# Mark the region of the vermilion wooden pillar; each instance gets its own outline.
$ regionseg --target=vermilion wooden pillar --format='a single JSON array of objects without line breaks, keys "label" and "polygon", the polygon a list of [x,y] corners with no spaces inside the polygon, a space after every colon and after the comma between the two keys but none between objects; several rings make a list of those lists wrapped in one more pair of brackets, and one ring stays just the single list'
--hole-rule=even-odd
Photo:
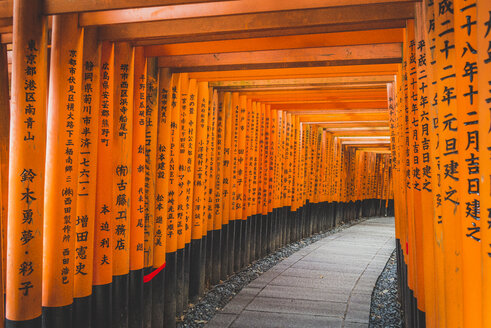
[{"label": "vermilion wooden pillar", "polygon": [[203,243],[203,207],[206,206],[206,200],[204,194],[206,187],[203,183],[205,179],[204,174],[206,155],[206,142],[208,119],[208,85],[205,81],[198,84],[197,104],[195,158],[193,200],[193,204],[191,222],[191,255],[190,278],[190,285],[189,296],[191,302],[195,302],[203,289],[202,282],[205,280],[201,277],[204,275],[202,264],[202,259],[205,251]]},{"label": "vermilion wooden pillar", "polygon": [[113,158],[113,221],[112,242],[113,262],[112,315],[113,325],[124,327],[128,326],[129,296],[130,245],[131,221],[131,211],[132,169],[132,158],[134,87],[134,48],[128,43],[115,43],[114,48],[114,109],[113,132],[114,140],[113,149],[114,153]]},{"label": "vermilion wooden pillar", "polygon": [[114,153],[113,149],[114,137],[113,133],[114,105],[114,47],[112,43],[105,42],[101,46],[100,87],[100,106],[97,110],[99,117],[97,139],[97,181],[96,188],[94,236],[92,305],[93,326],[102,328],[111,325],[112,313],[112,280],[113,250],[114,245],[112,236],[113,224],[112,216],[114,215],[113,196],[113,163]]},{"label": "vermilion wooden pillar", "polygon": [[[154,271],[153,267],[154,253],[154,230],[156,207],[156,190],[157,180],[156,176],[157,160],[157,140],[159,104],[159,71],[157,58],[147,58],[147,72],[145,132],[145,210],[144,253],[144,272],[146,276]],[[151,325],[153,313],[160,313],[151,309],[155,306],[161,308],[161,316],[163,320],[163,304],[153,304],[153,279],[160,279],[155,277],[151,280],[145,279],[144,284],[144,327]],[[161,244],[165,239],[165,234],[161,233],[161,237],[159,247],[162,247],[161,256],[165,261],[165,244]],[[161,271],[161,284],[165,283],[164,282],[165,271]],[[165,89],[165,104],[167,101],[168,91],[168,84]],[[164,296],[156,295],[160,300]],[[163,215],[160,219],[163,224]],[[170,77],[166,80],[170,81]],[[159,240],[155,240],[157,244]]]},{"label": "vermilion wooden pillar", "polygon": [[129,267],[129,307],[129,327],[141,327],[143,323],[143,318],[144,306],[143,302],[144,254],[144,235],[145,229],[144,225],[145,215],[145,146],[146,124],[146,98],[147,76],[147,60],[144,55],[142,46],[134,48],[134,77],[133,116],[133,136],[131,150],[132,164],[131,177],[129,235],[130,236],[129,245],[130,262]]},{"label": "vermilion wooden pillar", "polygon": [[461,202],[460,195],[462,191],[459,186],[460,170],[456,170],[456,166],[459,160],[459,152],[460,144],[463,140],[458,130],[457,101],[456,58],[462,54],[455,48],[454,9],[447,6],[434,6],[435,20],[435,41],[437,85],[439,136],[439,144],[441,148],[440,166],[441,172],[441,195],[445,280],[445,312],[447,325],[463,326],[462,255],[462,225],[460,221],[460,208],[465,205]]},{"label": "vermilion wooden pillar", "polygon": [[[455,0],[454,20],[456,59],[455,65],[456,77],[457,110],[456,115],[458,120],[457,125],[459,137],[458,152],[459,182],[456,186],[459,190],[460,214],[460,231],[462,243],[462,253],[463,325],[470,327],[482,327],[482,298],[475,295],[482,295],[482,279],[475,279],[482,273],[481,260],[481,238],[480,229],[485,225],[481,224],[480,193],[479,141],[478,84],[478,75],[477,54],[468,47],[477,48],[477,26],[473,24],[477,19],[476,0]],[[445,176],[448,172],[445,168]]]},{"label": "vermilion wooden pillar", "polygon": [[44,167],[46,130],[47,52],[47,28],[46,19],[40,15],[42,5],[42,1],[29,1],[15,0],[14,4],[13,27],[14,40],[13,47],[11,119],[10,126],[9,170],[9,181],[7,255],[7,276],[10,277],[6,292],[6,327],[41,327],[43,243]]},{"label": "vermilion wooden pillar", "polygon": [[[9,80],[7,56],[7,46],[3,44],[0,47],[0,128],[1,132],[0,137],[0,253],[1,257],[0,268],[0,295],[3,295],[5,290],[5,280],[6,276],[5,272],[6,258],[6,242],[7,224],[8,220],[7,216],[8,200],[8,162],[9,140],[10,112],[9,85]],[[0,302],[0,327],[4,326],[5,313],[4,298]]]},{"label": "vermilion wooden pillar", "polygon": [[[154,221],[148,224],[153,226],[153,233],[149,238],[152,242],[153,253],[152,264],[152,273],[156,270],[163,271],[152,278],[152,317],[151,321],[152,325],[159,326],[163,325],[164,315],[165,289],[164,290],[165,278],[163,269],[166,265],[167,217],[169,212],[167,204],[169,188],[170,156],[170,128],[171,116],[170,107],[171,103],[170,92],[172,78],[167,69],[160,67],[158,78],[158,119],[153,123],[159,127],[156,130],[156,160],[155,175],[148,177],[150,183],[155,180],[154,200],[149,198],[149,205],[154,203]],[[168,293],[169,299],[175,296]],[[171,270],[173,267],[165,269]],[[163,311],[161,315],[159,311]]]},{"label": "vermilion wooden pillar", "polygon": [[73,326],[78,327],[86,327],[91,325],[91,299],[93,279],[94,249],[94,235],[96,208],[97,156],[100,97],[100,77],[101,43],[97,43],[97,29],[87,29],[84,34],[84,45],[82,65],[83,71],[81,81],[82,90],[80,122],[80,141],[78,173],[79,177],[76,196],[77,202],[77,209],[75,221],[76,234],[82,236],[87,234],[87,238],[76,238],[75,243],[75,267],[80,269],[78,274],[74,274],[74,293]]},{"label": "vermilion wooden pillar", "polygon": [[[480,155],[480,201],[482,222],[489,222],[491,213],[491,177],[489,173],[491,166],[491,138],[490,134],[491,118],[490,102],[491,96],[491,82],[490,82],[491,70],[491,2],[484,0],[477,0],[477,63],[479,72],[478,83],[479,101],[478,105],[479,117],[479,125],[480,143],[479,147]],[[491,313],[489,309],[491,305],[491,230],[488,224],[481,224],[482,250],[482,303],[483,327],[491,326]]]},{"label": "vermilion wooden pillar", "polygon": [[76,258],[75,242],[82,242],[89,239],[88,231],[76,232],[77,208],[77,192],[79,176],[79,154],[82,147],[80,135],[81,95],[82,87],[83,31],[78,28],[77,15],[53,16],[53,23],[47,129],[46,166],[46,177],[44,219],[43,290],[43,322],[48,327],[72,327],[72,312],[74,277],[79,274],[84,275],[89,269],[75,262]]},{"label": "vermilion wooden pillar", "polygon": [[170,127],[169,156],[168,194],[167,207],[167,217],[165,221],[167,225],[166,238],[166,259],[165,290],[167,296],[164,301],[164,325],[175,326],[176,314],[176,282],[177,276],[176,271],[178,242],[177,238],[178,212],[177,208],[179,203],[178,200],[179,151],[180,121],[181,99],[181,74],[172,75],[172,81],[170,85],[169,101],[170,105],[169,112]]}]

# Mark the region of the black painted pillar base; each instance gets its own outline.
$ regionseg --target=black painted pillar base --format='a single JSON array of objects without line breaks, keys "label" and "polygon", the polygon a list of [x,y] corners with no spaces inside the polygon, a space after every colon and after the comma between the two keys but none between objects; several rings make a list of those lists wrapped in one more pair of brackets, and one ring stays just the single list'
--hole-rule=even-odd
[{"label": "black painted pillar base", "polygon": [[143,309],[144,304],[143,297],[143,269],[138,270],[130,270],[129,275],[129,297],[128,304],[129,308],[128,319],[128,327],[133,328],[141,328],[143,325]]},{"label": "black painted pillar base", "polygon": [[208,230],[207,233],[206,251],[205,276],[205,289],[209,289],[211,285],[211,276],[213,261],[212,263],[213,243],[213,237],[212,230]]},{"label": "black painted pillar base", "polygon": [[211,280],[211,284],[214,285],[218,284],[220,282],[221,270],[221,230],[213,230],[212,233],[212,267]]},{"label": "black painted pillar base", "polygon": [[42,307],[42,326],[45,328],[72,328],[72,322],[73,306],[71,303],[70,305],[57,307]]},{"label": "black painted pillar base", "polygon": [[[112,327],[127,327],[128,323],[129,301],[129,274],[113,276],[112,291]],[[50,327],[56,327],[54,326],[47,326]]]},{"label": "black painted pillar base", "polygon": [[94,285],[92,288],[92,328],[101,328],[112,327],[112,283],[101,285]]},{"label": "black painted pillar base", "polygon": [[[165,272],[168,268],[166,267],[153,277],[153,279],[147,283],[144,284],[143,290],[146,291],[146,285],[149,284],[152,286],[152,290],[150,294],[151,298],[151,323],[150,327],[163,327],[164,323],[164,318],[165,294]],[[131,311],[134,311],[132,307],[130,307]],[[144,313],[147,309],[143,309]],[[154,271],[158,268],[153,268]]]},{"label": "black painted pillar base", "polygon": [[183,314],[183,305],[184,283],[184,259],[185,255],[184,248],[182,248],[177,250],[176,255],[176,316],[179,317]]},{"label": "black painted pillar base", "polygon": [[[143,301],[144,305],[143,310],[143,328],[152,328],[152,313],[154,312],[153,307],[153,300],[152,302],[153,294],[153,279],[143,284],[143,297],[144,297]],[[150,274],[154,270],[152,267],[144,268],[144,275]],[[162,302],[162,319],[163,317],[163,311],[164,311]]]},{"label": "black painted pillar base", "polygon": [[195,303],[198,299],[200,295],[201,285],[200,287],[200,283],[205,280],[200,277],[205,273],[201,269],[202,260],[201,256],[202,244],[202,239],[191,239],[190,260],[190,266],[189,289],[189,299],[191,303]]},{"label": "black painted pillar base", "polygon": [[229,254],[227,247],[228,245],[228,239],[229,223],[222,225],[221,234],[221,244],[220,249],[221,257],[221,267],[220,274],[221,280],[226,280],[228,276],[228,272]]},{"label": "black painted pillar base", "polygon": [[166,264],[165,273],[164,288],[165,292],[164,305],[164,326],[167,327],[172,328],[176,326],[176,284],[177,276],[176,272],[177,262],[177,252],[166,253]]},{"label": "black painted pillar base", "polygon": [[86,297],[74,298],[73,303],[73,328],[80,328],[91,327],[91,317],[92,319],[91,310],[92,306],[91,305],[91,300],[92,296],[90,295]]},{"label": "black painted pillar base", "polygon": [[184,268],[183,281],[184,285],[183,294],[183,311],[184,311],[188,308],[189,300],[189,291],[190,281],[189,283],[190,275],[190,259],[191,247],[190,243],[185,244],[184,253]]}]

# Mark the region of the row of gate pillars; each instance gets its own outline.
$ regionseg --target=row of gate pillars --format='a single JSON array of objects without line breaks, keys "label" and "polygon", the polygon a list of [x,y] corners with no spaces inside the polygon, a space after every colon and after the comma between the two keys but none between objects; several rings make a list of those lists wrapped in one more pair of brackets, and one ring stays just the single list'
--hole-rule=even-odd
[{"label": "row of gate pillars", "polygon": [[[309,202],[295,211],[291,211],[291,207],[285,207],[277,208],[267,215],[258,214],[249,217],[245,220],[234,220],[225,225],[219,230],[211,230],[203,239],[194,240],[183,249],[167,255],[166,264],[162,278],[165,282],[162,290],[164,295],[164,323],[166,327],[176,326],[176,321],[184,314],[190,303],[196,303],[205,291],[227,279],[234,274],[239,272],[253,262],[266,256],[289,244],[319,233],[329,231],[342,224],[368,217],[393,215],[393,200],[368,199],[363,201],[349,202],[331,202],[313,203]],[[141,320],[147,323],[151,322],[152,313],[151,298],[152,290],[157,290],[152,284],[161,284],[157,278],[144,284],[144,303]],[[130,312],[135,308],[130,307]]]}]

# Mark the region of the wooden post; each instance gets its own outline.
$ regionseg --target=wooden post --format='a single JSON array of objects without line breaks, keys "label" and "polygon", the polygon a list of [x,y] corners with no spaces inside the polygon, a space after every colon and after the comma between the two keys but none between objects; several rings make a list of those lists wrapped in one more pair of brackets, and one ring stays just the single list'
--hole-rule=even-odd
[{"label": "wooden post", "polygon": [[210,276],[211,284],[215,285],[220,282],[221,260],[220,252],[221,236],[220,228],[221,228],[221,217],[216,217],[215,206],[216,199],[215,199],[217,183],[217,171],[221,165],[218,161],[218,118],[219,110],[218,95],[212,88],[208,88],[208,98],[210,106],[208,113],[208,123],[211,133],[209,147],[210,156],[208,182],[207,186],[208,192],[207,210],[208,216],[207,228],[211,228],[210,232],[212,236],[212,248],[211,255],[212,264]]},{"label": "wooden post", "polygon": [[438,76],[436,70],[435,32],[434,23],[435,13],[433,7],[435,3],[425,0],[423,10],[425,14],[425,25],[424,32],[426,48],[428,84],[428,99],[432,99],[429,104],[430,128],[430,153],[432,201],[434,210],[432,214],[432,218],[434,234],[434,242],[435,276],[436,281],[435,286],[435,301],[436,305],[435,322],[439,325],[445,325],[445,308],[444,285],[444,267],[443,240],[441,196],[442,198],[440,164],[442,145],[440,147],[439,136],[438,106],[436,80]]},{"label": "wooden post", "polygon": [[101,45],[97,40],[97,32],[95,28],[84,31],[84,37],[82,69],[83,69],[81,81],[82,89],[80,123],[80,142],[78,170],[77,208],[75,222],[75,228],[77,236],[87,235],[87,238],[75,239],[75,267],[79,269],[74,276],[74,295],[73,323],[74,327],[86,327],[91,325],[91,299],[93,279],[94,249],[94,236],[96,205],[97,161],[97,133],[99,124],[100,88],[100,75]]},{"label": "wooden post", "polygon": [[167,296],[164,301],[164,326],[175,327],[176,307],[177,253],[177,228],[178,220],[177,216],[178,196],[179,154],[180,119],[181,101],[181,74],[174,74],[172,77],[169,99],[170,105],[170,113],[169,118],[170,122],[169,161],[167,212],[166,253],[165,285],[164,289]]},{"label": "wooden post", "polygon": [[132,162],[133,120],[134,92],[134,48],[128,43],[116,43],[114,47],[115,58],[114,95],[115,99],[114,112],[114,139],[113,194],[114,213],[113,218],[113,286],[112,290],[113,300],[113,308],[112,315],[113,325],[125,327],[128,325],[129,295],[130,248],[131,218]]},{"label": "wooden post", "polygon": [[186,122],[188,111],[188,101],[189,97],[188,93],[189,85],[188,73],[181,74],[180,113],[179,119],[177,121],[179,128],[177,143],[179,159],[176,163],[178,165],[177,186],[177,190],[176,194],[178,202],[177,203],[177,223],[176,227],[177,241],[176,291],[176,315],[180,317],[183,311],[184,287],[185,244],[185,209],[186,205],[185,184],[185,179],[186,175],[185,171],[186,161],[186,138],[187,134],[186,129]]},{"label": "wooden post", "polygon": [[[158,274],[159,278],[155,278],[153,265],[154,259],[154,229],[156,208],[157,164],[157,145],[159,118],[159,71],[157,58],[147,58],[147,72],[145,128],[145,202],[144,225],[144,275],[148,277],[144,279],[144,285],[143,289],[144,305],[143,323],[145,328],[152,324],[152,318],[155,314],[157,322],[163,324],[163,294],[155,291],[155,297],[162,300],[161,302],[153,302],[154,292],[153,284],[156,290],[163,287],[165,273],[163,267]],[[160,232],[160,244],[157,246],[161,248],[160,259],[165,259],[165,233]],[[165,89],[166,93],[165,103],[167,103],[168,91],[168,85]],[[159,220],[161,225],[166,216],[162,216]],[[156,268],[161,268],[162,263]],[[160,282],[154,282],[158,279]],[[166,80],[170,81],[170,77]]]},{"label": "wooden post", "polygon": [[9,282],[6,286],[6,327],[14,327],[25,324],[34,327],[41,327],[43,245],[44,169],[46,130],[47,55],[47,19],[41,15],[42,1],[28,1],[16,0],[14,4],[13,25],[14,43],[13,41],[12,89],[9,160],[7,258],[6,269]]},{"label": "wooden post", "polygon": [[479,165],[479,151],[478,76],[477,53],[470,51],[469,45],[477,48],[477,27],[472,23],[477,21],[476,1],[455,0],[454,5],[454,20],[456,60],[455,64],[457,104],[457,127],[459,135],[458,152],[459,181],[455,188],[459,190],[460,213],[458,214],[460,225],[459,230],[461,234],[462,246],[462,253],[463,325],[471,327],[482,327],[482,298],[475,295],[482,295],[482,279],[475,279],[482,273],[481,262],[481,238],[480,233],[481,221],[479,196],[480,192]]},{"label": "wooden post", "polygon": [[72,312],[74,276],[79,274],[84,275],[88,269],[75,263],[75,241],[83,241],[88,239],[88,231],[79,233],[75,231],[77,208],[76,203],[78,180],[79,152],[81,147],[80,126],[82,72],[83,32],[77,27],[77,15],[66,15],[53,17],[53,30],[51,55],[48,118],[47,130],[48,130],[46,154],[46,180],[44,218],[43,303],[43,320],[49,327],[72,327]]},{"label": "wooden post", "polygon": [[129,310],[129,327],[135,327],[143,325],[143,318],[144,306],[143,302],[144,254],[144,241],[145,199],[145,148],[146,116],[147,59],[144,56],[142,47],[136,47],[134,50],[134,73],[133,122],[133,135],[131,155],[132,159],[131,182],[129,233],[130,237],[129,244],[130,261],[129,266]]},{"label": "wooden post", "polygon": [[204,183],[204,174],[206,155],[206,143],[208,119],[208,102],[209,96],[208,87],[208,83],[204,82],[198,83],[197,104],[196,131],[196,144],[194,173],[193,206],[191,226],[191,256],[190,279],[190,287],[189,292],[190,302],[196,302],[203,288],[202,284],[204,272],[202,266],[202,258],[204,249],[203,240],[203,207],[206,206],[206,200],[204,194],[206,187]]},{"label": "wooden post", "polygon": [[[491,99],[491,91],[489,78],[491,75],[491,30],[490,32],[491,20],[490,16],[491,8],[491,2],[483,0],[477,0],[477,62],[479,74],[478,83],[478,101],[480,145],[479,144],[480,160],[480,193],[481,217],[487,219],[483,221],[481,233],[482,243],[482,273],[481,277],[482,281],[482,326],[486,327],[491,325],[491,314],[488,310],[491,305],[491,229],[489,229],[489,223],[491,216],[491,184],[489,171],[491,167],[491,139],[490,135],[491,117],[491,113],[489,99]],[[488,222],[487,226],[484,222]]]},{"label": "wooden post", "polygon": [[224,225],[223,210],[223,202],[222,198],[224,170],[223,162],[224,156],[224,146],[225,142],[224,137],[225,130],[224,103],[223,93],[218,93],[215,89],[212,97],[216,97],[218,102],[217,107],[217,125],[216,148],[216,159],[215,182],[214,211],[214,230],[220,230],[219,236],[220,240],[220,249],[219,253],[220,259],[220,279],[225,280],[227,276],[228,258],[228,253],[225,247],[227,239],[228,225]]},{"label": "wooden post", "polygon": [[114,47],[112,43],[104,42],[101,46],[100,87],[100,106],[98,110],[99,119],[98,123],[97,156],[97,176],[95,210],[94,250],[93,261],[92,320],[94,327],[106,327],[111,325],[112,321],[112,277],[113,255],[112,251],[114,244],[112,240],[113,226],[112,217],[115,213],[113,203],[113,167],[114,127],[113,123],[114,113]]},{"label": "wooden post", "polygon": [[461,192],[458,185],[461,170],[458,170],[456,166],[459,160],[459,144],[463,141],[459,137],[458,127],[457,106],[456,58],[460,55],[455,46],[454,17],[454,8],[434,6],[435,17],[436,59],[438,108],[439,133],[441,152],[440,167],[442,171],[441,177],[442,201],[442,217],[445,275],[445,304],[446,322],[456,326],[463,326],[463,315],[462,264],[462,240],[460,216],[460,209],[463,205],[460,198]]},{"label": "wooden post", "polygon": [[198,100],[197,95],[198,92],[196,80],[191,79],[189,85],[188,93],[187,110],[185,124],[185,167],[184,196],[185,194],[184,213],[185,249],[184,284],[183,309],[187,308],[189,296],[190,260],[190,251],[193,206],[194,192],[194,182],[195,151],[196,131],[197,105]]},{"label": "wooden post", "polygon": [[230,204],[231,186],[232,156],[231,152],[232,142],[232,122],[231,93],[228,92],[224,94],[223,107],[224,145],[222,190],[223,212],[223,224],[227,226],[227,235],[224,240],[226,244],[228,264],[227,274],[230,275],[234,272],[233,267],[234,263],[233,256],[234,252],[233,248],[234,234],[235,234],[234,223],[231,217]]},{"label": "wooden post", "polygon": [[[8,64],[7,53],[7,46],[3,43],[0,47],[0,135],[0,221],[0,253],[1,257],[0,268],[0,295],[4,295],[6,286],[6,238],[8,218],[8,174],[9,158],[8,154],[9,150],[10,109],[9,84]],[[4,297],[0,302],[0,328],[3,328],[5,323],[5,310]]]},{"label": "wooden post", "polygon": [[[157,90],[158,88],[157,119],[153,121],[156,126],[156,143],[155,174],[149,177],[150,181],[149,196],[151,198],[152,180],[154,180],[154,198],[149,200],[149,205],[154,204],[153,224],[151,237],[153,251],[151,276],[152,298],[151,325],[162,326],[165,319],[164,309],[166,302],[174,302],[174,295],[169,290],[167,299],[165,296],[165,275],[174,269],[173,265],[167,266],[166,262],[167,228],[168,207],[170,176],[170,146],[171,136],[169,132],[171,129],[171,114],[170,110],[172,103],[171,97],[172,83],[172,78],[167,68],[159,68]],[[152,167],[150,158],[150,172]]]}]

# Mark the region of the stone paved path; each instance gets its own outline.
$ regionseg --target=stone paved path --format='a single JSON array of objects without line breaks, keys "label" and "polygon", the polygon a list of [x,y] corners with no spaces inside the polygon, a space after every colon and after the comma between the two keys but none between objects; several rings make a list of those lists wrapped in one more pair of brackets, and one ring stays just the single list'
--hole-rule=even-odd
[{"label": "stone paved path", "polygon": [[373,218],[365,221],[321,240],[304,248],[276,265],[241,290],[208,324],[208,328],[223,327],[302,327],[368,327],[371,293],[378,277],[395,247],[394,218]]}]

